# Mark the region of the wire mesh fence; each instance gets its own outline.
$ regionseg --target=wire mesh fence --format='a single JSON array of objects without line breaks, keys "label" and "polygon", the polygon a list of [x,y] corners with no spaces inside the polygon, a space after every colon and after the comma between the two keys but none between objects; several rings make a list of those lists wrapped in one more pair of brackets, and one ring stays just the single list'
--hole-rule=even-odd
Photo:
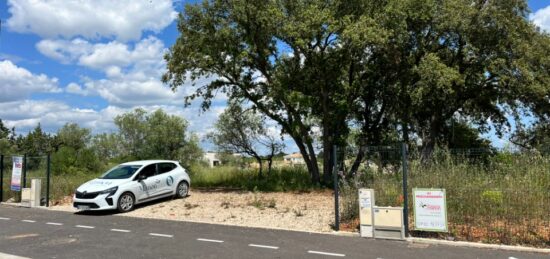
[{"label": "wire mesh fence", "polygon": [[[478,241],[505,244],[522,244],[550,248],[550,153],[543,150],[525,152],[499,151],[492,149],[471,149],[437,150],[428,155],[412,149],[406,157],[407,162],[409,223],[410,235],[420,237],[435,237],[456,240]],[[397,145],[388,147],[369,147],[359,171],[351,180],[342,182],[342,220],[356,220],[358,212],[357,195],[357,188],[371,188],[375,190],[376,206],[404,206],[403,185],[403,168],[402,151]],[[439,233],[415,231],[412,191],[413,188],[442,188],[446,190],[448,229],[448,233]]]},{"label": "wire mesh fence", "polygon": [[2,185],[1,192],[2,202],[21,202],[21,190],[16,191],[12,190],[11,186],[13,167],[13,157],[21,157],[23,161],[22,171],[20,178],[20,188],[30,188],[33,179],[40,179],[41,205],[46,205],[47,189],[47,173],[48,161],[47,156],[34,156],[12,155],[4,155],[2,163],[3,169]]}]

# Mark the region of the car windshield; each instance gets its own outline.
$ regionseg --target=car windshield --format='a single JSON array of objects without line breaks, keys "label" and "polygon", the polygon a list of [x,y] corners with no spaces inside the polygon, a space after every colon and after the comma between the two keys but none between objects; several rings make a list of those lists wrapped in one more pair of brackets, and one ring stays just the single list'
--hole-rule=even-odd
[{"label": "car windshield", "polygon": [[100,177],[98,178],[101,179],[126,179],[131,177],[141,166],[142,165],[120,165],[116,167],[115,167],[108,171]]}]

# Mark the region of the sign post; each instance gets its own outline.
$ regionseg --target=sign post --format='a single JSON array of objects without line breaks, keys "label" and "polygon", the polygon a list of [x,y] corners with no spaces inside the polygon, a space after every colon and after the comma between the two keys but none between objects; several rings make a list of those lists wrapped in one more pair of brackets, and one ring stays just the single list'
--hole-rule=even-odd
[{"label": "sign post", "polygon": [[11,190],[14,191],[20,191],[21,189],[21,178],[23,163],[23,158],[19,156],[20,157],[12,157],[13,166],[12,167],[11,186]]},{"label": "sign post", "polygon": [[415,230],[435,232],[448,232],[446,198],[445,189],[418,189],[413,189],[414,207]]}]

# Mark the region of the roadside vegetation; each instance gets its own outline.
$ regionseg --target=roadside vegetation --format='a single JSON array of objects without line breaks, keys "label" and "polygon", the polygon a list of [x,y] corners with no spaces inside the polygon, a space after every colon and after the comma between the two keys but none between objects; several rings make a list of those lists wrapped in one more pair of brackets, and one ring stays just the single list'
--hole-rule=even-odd
[{"label": "roadside vegetation", "polygon": [[[550,198],[550,155],[538,152],[524,153],[501,152],[491,155],[481,153],[469,158],[453,155],[446,151],[440,153],[430,164],[423,163],[420,158],[412,158],[409,162],[408,178],[409,196],[409,218],[411,230],[414,230],[412,188],[442,188],[446,189],[449,227],[449,233],[439,233],[413,232],[413,236],[437,237],[452,240],[479,241],[492,243],[517,244],[545,247],[550,247],[550,211],[548,207]],[[357,192],[358,188],[373,188],[375,192],[376,206],[403,206],[402,185],[402,170],[400,166],[392,168],[387,160],[388,164],[384,170],[373,167],[361,169],[359,174],[350,181],[342,182],[341,186],[342,198],[342,218],[352,229],[358,227],[358,201]]]}]

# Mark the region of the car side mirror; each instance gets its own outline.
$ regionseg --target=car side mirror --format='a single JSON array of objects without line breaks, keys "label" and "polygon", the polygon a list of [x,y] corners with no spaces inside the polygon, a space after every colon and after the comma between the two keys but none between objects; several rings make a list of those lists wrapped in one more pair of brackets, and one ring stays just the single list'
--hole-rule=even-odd
[{"label": "car side mirror", "polygon": [[142,182],[140,181],[147,179],[147,176],[144,174],[139,174],[137,180],[138,178],[138,182]]}]

